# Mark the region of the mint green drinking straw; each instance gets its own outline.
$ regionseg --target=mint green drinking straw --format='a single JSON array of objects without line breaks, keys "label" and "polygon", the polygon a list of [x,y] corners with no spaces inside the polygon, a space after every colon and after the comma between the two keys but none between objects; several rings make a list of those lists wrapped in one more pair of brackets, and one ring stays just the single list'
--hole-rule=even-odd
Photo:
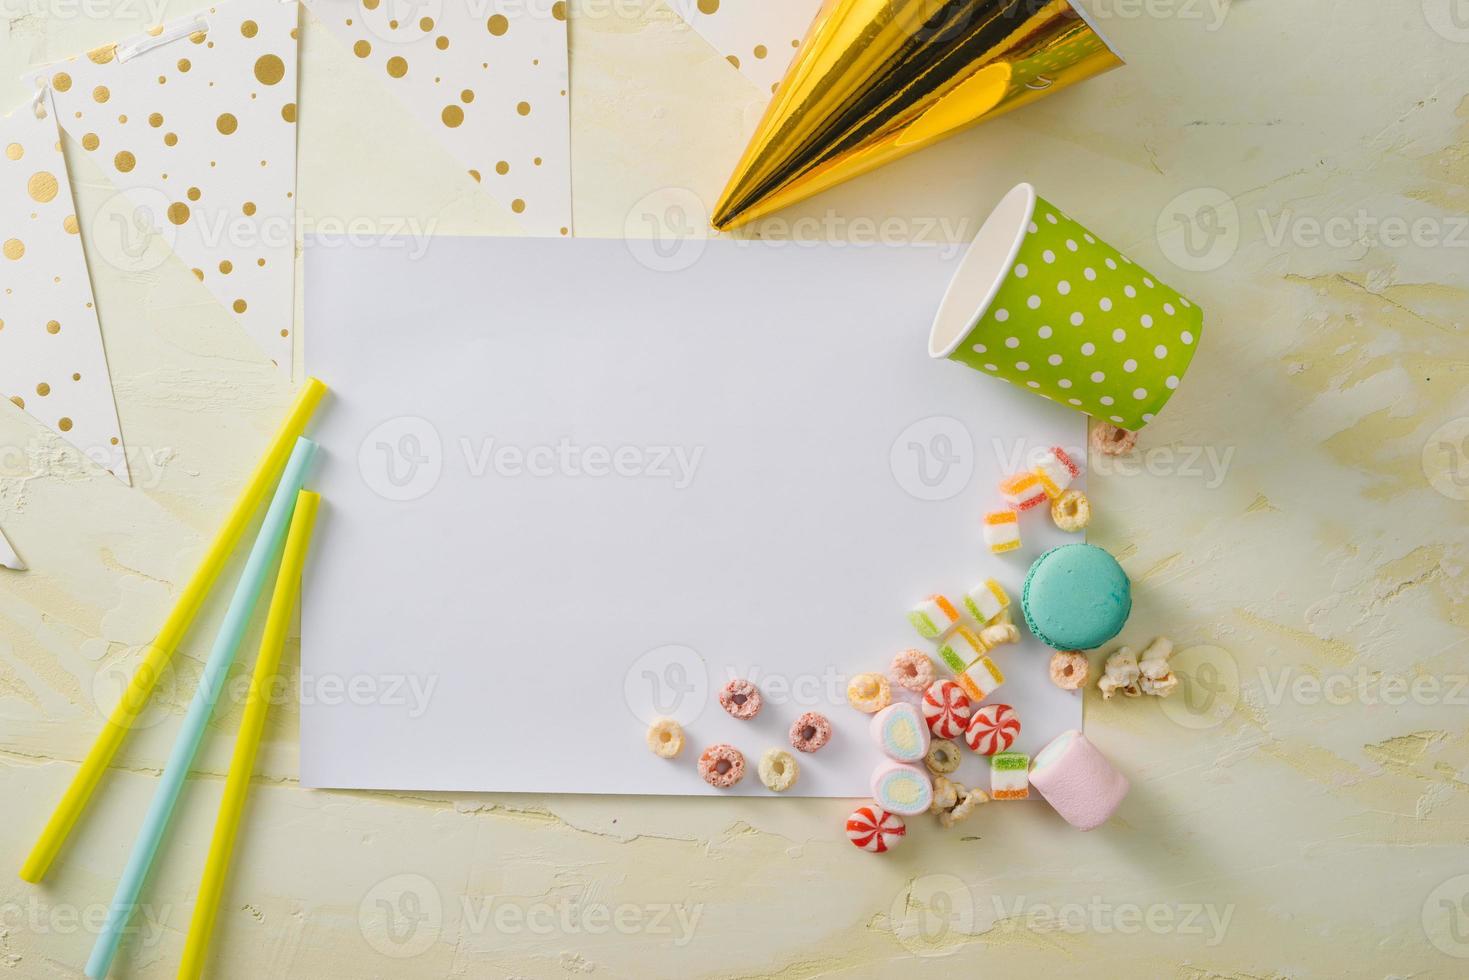
[{"label": "mint green drinking straw", "polygon": [[301,436],[295,444],[239,580],[194,695],[117,888],[104,925],[84,970],[87,977],[100,980],[107,975],[147,874],[169,825],[170,818],[225,680],[265,586],[270,569],[279,559],[298,495],[318,444]]}]

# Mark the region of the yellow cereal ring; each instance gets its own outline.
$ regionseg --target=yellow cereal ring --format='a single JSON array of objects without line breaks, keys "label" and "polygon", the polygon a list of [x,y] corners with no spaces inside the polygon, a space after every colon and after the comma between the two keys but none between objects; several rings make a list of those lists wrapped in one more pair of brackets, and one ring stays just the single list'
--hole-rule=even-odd
[{"label": "yellow cereal ring", "polygon": [[764,785],[773,792],[782,792],[794,786],[799,776],[799,766],[796,760],[790,753],[773,747],[764,753],[758,765],[759,778]]},{"label": "yellow cereal ring", "polygon": [[1078,532],[1083,530],[1089,525],[1091,518],[1091,510],[1089,501],[1085,494],[1078,490],[1066,490],[1051,504],[1051,514],[1054,524],[1064,532]]},{"label": "yellow cereal ring", "polygon": [[663,758],[672,759],[679,755],[684,745],[684,733],[678,722],[669,718],[661,718],[656,720],[648,730],[646,738],[649,748],[657,755]]},{"label": "yellow cereal ring", "polygon": [[888,706],[892,701],[891,686],[886,677],[877,673],[862,673],[853,677],[847,687],[847,697],[850,704],[858,710],[869,714],[874,713]]}]

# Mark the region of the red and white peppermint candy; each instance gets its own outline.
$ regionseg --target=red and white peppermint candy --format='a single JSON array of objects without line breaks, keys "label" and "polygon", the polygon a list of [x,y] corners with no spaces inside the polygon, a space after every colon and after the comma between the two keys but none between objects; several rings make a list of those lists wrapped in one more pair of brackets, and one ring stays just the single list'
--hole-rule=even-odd
[{"label": "red and white peppermint candy", "polygon": [[874,805],[864,805],[853,811],[846,823],[847,836],[854,846],[869,852],[882,853],[897,845],[906,834],[906,825],[902,818]]},{"label": "red and white peppermint candy", "polygon": [[979,707],[969,722],[965,738],[971,749],[982,755],[990,755],[1008,750],[1014,742],[1021,729],[1020,721],[1012,707],[1005,704],[987,704]]},{"label": "red and white peppermint candy", "polygon": [[940,738],[951,739],[962,737],[969,722],[971,711],[969,697],[957,683],[949,680],[940,680],[929,686],[924,695],[922,707],[923,715],[933,735]]}]

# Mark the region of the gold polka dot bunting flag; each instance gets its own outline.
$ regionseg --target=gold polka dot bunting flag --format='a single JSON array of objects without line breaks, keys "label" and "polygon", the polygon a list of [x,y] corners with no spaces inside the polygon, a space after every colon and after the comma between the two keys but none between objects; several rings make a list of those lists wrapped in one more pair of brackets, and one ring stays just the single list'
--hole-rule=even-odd
[{"label": "gold polka dot bunting flag", "polygon": [[27,567],[19,557],[2,531],[0,531],[0,567],[20,571],[24,571]]},{"label": "gold polka dot bunting flag", "polygon": [[0,327],[0,394],[53,430],[96,463],[127,483],[131,483],[113,397],[112,388],[54,109],[45,92],[0,119]]},{"label": "gold polka dot bunting flag", "polygon": [[772,92],[778,87],[800,43],[821,5],[821,0],[668,0],[670,6],[698,33],[733,65],[763,91]]},{"label": "gold polka dot bunting flag", "polygon": [[572,231],[566,0],[487,0],[481,3],[422,0],[304,0],[314,16],[345,44],[365,72],[398,97],[422,125],[459,160],[469,175],[532,235],[567,236]]},{"label": "gold polka dot bunting flag", "polygon": [[51,85],[61,126],[86,150],[127,200],[128,208],[114,208],[88,232],[94,255],[134,272],[144,245],[155,238],[168,245],[280,369],[290,372],[293,348],[298,4],[273,0],[231,0],[40,71],[32,77]]}]

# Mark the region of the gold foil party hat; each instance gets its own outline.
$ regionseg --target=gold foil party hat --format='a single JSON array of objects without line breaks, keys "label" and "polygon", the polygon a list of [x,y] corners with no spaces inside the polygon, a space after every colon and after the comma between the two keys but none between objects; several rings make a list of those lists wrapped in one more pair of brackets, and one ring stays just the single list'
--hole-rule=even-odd
[{"label": "gold foil party hat", "polygon": [[739,226],[998,115],[1122,64],[1122,60],[1067,0],[826,0],[714,210],[712,225],[720,231]]}]

